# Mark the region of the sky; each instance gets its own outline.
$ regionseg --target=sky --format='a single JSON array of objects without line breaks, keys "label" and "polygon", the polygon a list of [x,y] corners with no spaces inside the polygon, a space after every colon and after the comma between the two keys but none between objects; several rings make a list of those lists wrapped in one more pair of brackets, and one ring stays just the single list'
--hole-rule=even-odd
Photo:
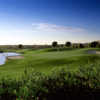
[{"label": "sky", "polygon": [[32,45],[39,44],[50,44],[54,41],[58,41],[60,43],[65,43],[66,41],[77,42],[90,42],[96,40],[100,40],[100,0],[0,0],[0,44],[7,45],[13,44],[11,45],[20,44],[28,44]]}]

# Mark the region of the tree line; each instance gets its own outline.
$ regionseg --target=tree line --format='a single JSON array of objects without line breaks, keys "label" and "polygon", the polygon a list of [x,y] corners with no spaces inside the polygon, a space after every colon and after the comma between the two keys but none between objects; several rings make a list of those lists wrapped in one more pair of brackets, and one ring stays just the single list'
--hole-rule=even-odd
[{"label": "tree line", "polygon": [[90,43],[73,43],[69,41],[65,42],[65,44],[58,44],[58,42],[57,41],[53,41],[52,43],[52,47],[60,47],[58,46],[62,47],[66,47],[79,48],[89,48],[87,47],[94,48],[100,48],[100,42],[98,41],[94,41]]},{"label": "tree line", "polygon": [[[69,41],[65,42],[65,44],[60,44],[56,41],[54,41],[50,44],[52,45],[25,45],[21,44],[14,46],[8,46],[8,48],[14,48],[18,49],[16,48],[21,49],[30,48],[30,49],[34,48],[32,49],[39,49],[46,48],[55,47],[53,48],[58,47],[63,47],[76,48],[100,48],[100,41],[93,41],[89,43],[73,43]],[[7,47],[6,45],[5,49]],[[0,48],[4,48],[2,47],[0,47]]]}]

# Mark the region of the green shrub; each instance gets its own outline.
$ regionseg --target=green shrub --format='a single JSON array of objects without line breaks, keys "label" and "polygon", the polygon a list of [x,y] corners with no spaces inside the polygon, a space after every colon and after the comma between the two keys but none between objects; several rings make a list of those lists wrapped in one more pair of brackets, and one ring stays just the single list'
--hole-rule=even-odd
[{"label": "green shrub", "polygon": [[[25,69],[23,77],[19,80],[3,79],[0,81],[0,100],[67,100],[67,98],[70,98],[71,100],[76,99],[80,100],[81,99],[85,97],[85,96],[90,98],[90,100],[95,100],[95,95],[97,92],[97,90],[99,94],[100,92],[100,67],[95,64],[96,65],[84,66],[80,66],[78,70],[77,68],[77,71],[72,72],[67,69],[66,67],[62,68],[57,68],[53,69],[51,74],[47,76],[39,72],[37,72],[33,70],[30,72],[26,69]],[[91,98],[94,97],[94,99]],[[80,98],[79,96],[80,94]],[[92,95],[89,95],[90,94]]]}]

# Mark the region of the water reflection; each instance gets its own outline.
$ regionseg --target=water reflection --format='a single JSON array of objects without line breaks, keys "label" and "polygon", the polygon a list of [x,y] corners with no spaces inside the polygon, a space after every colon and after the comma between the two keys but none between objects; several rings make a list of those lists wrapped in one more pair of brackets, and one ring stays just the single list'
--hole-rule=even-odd
[{"label": "water reflection", "polygon": [[14,56],[20,56],[20,54],[11,52],[7,52],[9,53],[0,53],[0,65],[1,65],[5,64],[6,60],[7,57]]}]

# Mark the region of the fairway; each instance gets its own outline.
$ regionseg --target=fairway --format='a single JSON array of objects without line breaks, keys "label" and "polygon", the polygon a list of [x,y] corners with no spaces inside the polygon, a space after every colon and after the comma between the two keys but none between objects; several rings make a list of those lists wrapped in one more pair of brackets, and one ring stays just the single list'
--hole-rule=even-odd
[{"label": "fairway", "polygon": [[[83,49],[67,49],[63,51],[64,50],[60,51],[59,50],[57,51],[53,51],[50,49],[33,50],[28,49],[16,50],[16,52],[21,53],[22,53],[23,59],[11,59],[6,61],[6,64],[0,66],[0,78],[9,77],[12,78],[20,78],[22,75],[25,69],[27,68],[28,71],[31,71],[33,68],[36,72],[37,71],[41,72],[47,75],[53,70],[51,69],[57,68],[64,67],[68,70],[73,71],[75,71],[79,68],[77,67],[83,66],[81,67],[87,66],[93,64],[99,64],[100,58],[99,53],[98,55],[94,54],[89,54],[85,51],[91,50],[95,50],[94,49],[88,48],[90,49],[87,48]],[[97,49],[96,50],[100,50],[98,49]]]}]

